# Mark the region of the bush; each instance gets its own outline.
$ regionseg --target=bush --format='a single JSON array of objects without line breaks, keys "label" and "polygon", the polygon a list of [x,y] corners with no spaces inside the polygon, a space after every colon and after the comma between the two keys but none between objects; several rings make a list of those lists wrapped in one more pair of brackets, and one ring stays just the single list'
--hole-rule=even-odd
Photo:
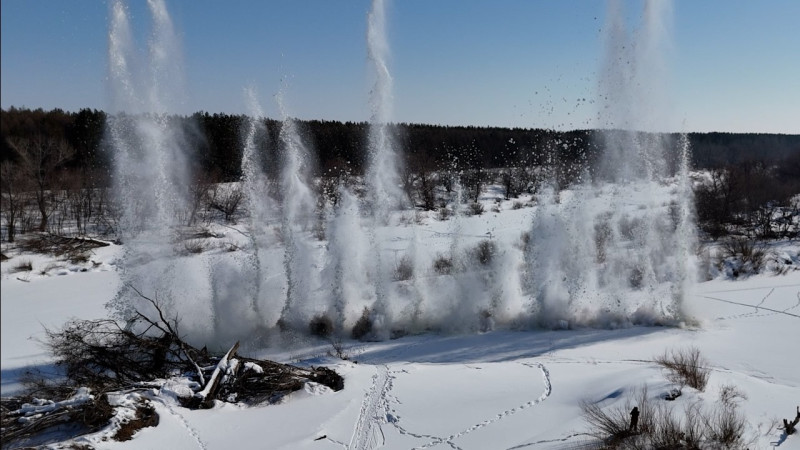
[{"label": "bush", "polygon": [[316,315],[309,323],[309,330],[310,334],[317,336],[324,337],[330,336],[333,332],[334,327],[332,322],[330,318],[324,315]]},{"label": "bush", "polygon": [[354,339],[361,339],[367,336],[372,330],[372,322],[370,316],[371,314],[369,308],[365,307],[363,311],[361,316],[356,323],[353,328],[351,334]]},{"label": "bush", "polygon": [[446,257],[442,255],[438,255],[435,259],[433,263],[433,267],[436,273],[442,275],[448,275],[452,273],[453,265],[452,259]]},{"label": "bush", "polygon": [[472,253],[474,257],[480,264],[485,265],[490,264],[497,250],[496,242],[489,240],[483,240],[473,249]]},{"label": "bush", "polygon": [[406,255],[404,255],[397,264],[395,268],[394,275],[394,281],[403,281],[411,279],[413,276],[413,264],[410,257]]},{"label": "bush", "polygon": [[485,210],[483,204],[476,202],[474,202],[469,204],[468,209],[469,214],[473,216],[478,216],[484,213]]},{"label": "bush", "polygon": [[[629,397],[624,404],[605,409],[593,402],[583,401],[581,405],[582,415],[584,419],[591,427],[588,434],[599,439],[609,440],[612,445],[616,445],[624,439],[632,435],[630,428],[630,414],[633,404]],[[634,393],[635,404],[639,409],[639,416],[638,429],[643,433],[649,433],[653,427],[653,409],[649,403],[647,387],[643,387]]]},{"label": "bush", "polygon": [[[724,402],[721,395],[720,402],[710,408],[704,409],[698,403],[687,405],[683,410],[683,415],[667,402],[653,403],[644,387],[635,391],[633,395],[622,404],[603,409],[597,403],[585,401],[581,403],[582,415],[590,427],[588,434],[604,442],[603,448],[630,449],[716,449],[720,448],[735,449],[744,449],[748,446],[744,439],[744,431],[747,423],[735,404],[728,404]],[[630,411],[634,405],[638,406],[640,412],[637,431],[630,430]]]},{"label": "bush", "polygon": [[730,260],[731,270],[730,276],[737,279],[740,275],[760,273],[766,261],[766,251],[764,245],[758,242],[754,239],[743,237],[735,237],[727,239],[723,242],[721,250],[721,257],[726,260]]},{"label": "bush", "polygon": [[27,260],[26,261],[22,261],[20,262],[9,270],[10,273],[25,272],[29,272],[33,270],[32,263],[31,261]]},{"label": "bush", "polygon": [[664,354],[656,357],[654,361],[668,371],[666,377],[668,380],[681,386],[690,386],[700,391],[704,390],[707,384],[710,373],[707,360],[701,356],[699,350],[693,347],[681,350],[664,351]]},{"label": "bush", "polygon": [[746,394],[739,390],[736,386],[732,385],[722,385],[720,389],[719,396],[719,400],[721,404],[728,406],[736,406],[738,401],[744,400],[748,399],[747,398]]},{"label": "bush", "polygon": [[200,239],[190,239],[183,242],[183,248],[181,253],[187,255],[194,254],[198,254],[202,253],[207,250],[208,246],[206,242]]},{"label": "bush", "polygon": [[723,448],[745,448],[744,443],[744,431],[746,423],[744,416],[738,410],[734,405],[723,405],[702,418],[708,440],[719,445]]},{"label": "bush", "polygon": [[531,247],[531,233],[527,231],[521,233],[519,242],[517,245],[517,247],[525,252],[529,251]]}]

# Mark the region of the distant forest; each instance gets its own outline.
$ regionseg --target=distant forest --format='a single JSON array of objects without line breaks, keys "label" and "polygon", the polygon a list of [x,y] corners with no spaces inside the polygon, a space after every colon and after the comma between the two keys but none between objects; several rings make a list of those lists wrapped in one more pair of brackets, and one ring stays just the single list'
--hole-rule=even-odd
[{"label": "distant forest", "polygon": [[[444,169],[468,170],[507,167],[527,167],[557,162],[561,164],[591,164],[601,151],[602,141],[597,130],[560,131],[537,129],[432,125],[399,123],[393,125],[397,148],[404,159],[404,168],[415,172]],[[63,148],[65,157],[59,164],[66,169],[75,169],[85,173],[90,172],[101,178],[109,174],[113,156],[111,144],[105,137],[107,112],[91,109],[69,112],[61,110],[23,109],[11,107],[0,114],[0,161],[13,163],[20,158],[16,143],[42,138]],[[189,116],[169,116],[175,128],[181,130],[195,167],[201,173],[217,181],[239,180],[243,138],[248,122],[247,116],[198,112]],[[795,162],[800,156],[800,135],[749,133],[689,133],[693,168],[718,168],[755,161],[768,164],[779,164],[782,160]],[[317,175],[337,175],[343,171],[355,174],[362,173],[366,162],[368,123],[315,120],[297,120],[298,128],[312,155]],[[259,142],[267,171],[278,169],[269,162],[276,160],[281,122],[264,118],[267,134]],[[667,136],[676,140],[676,134]]]}]

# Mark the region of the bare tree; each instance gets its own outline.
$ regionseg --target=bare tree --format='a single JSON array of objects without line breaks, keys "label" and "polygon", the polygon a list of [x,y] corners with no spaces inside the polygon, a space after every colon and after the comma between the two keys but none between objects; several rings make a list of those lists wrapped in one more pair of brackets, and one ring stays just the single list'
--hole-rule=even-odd
[{"label": "bare tree", "polygon": [[241,204],[244,199],[244,195],[240,187],[236,187],[226,186],[221,188],[217,185],[211,191],[209,202],[209,207],[222,213],[223,213],[225,222],[231,222],[234,216],[237,212]]},{"label": "bare tree", "polygon": [[64,164],[75,154],[75,150],[63,139],[58,139],[41,135],[35,135],[31,138],[15,137],[10,140],[11,145],[19,156],[20,162],[20,168],[23,174],[34,182],[35,186],[34,192],[37,207],[40,214],[39,231],[46,232],[50,213],[50,193],[59,170],[63,168]]},{"label": "bare tree", "polygon": [[6,223],[6,235],[8,242],[14,242],[18,229],[18,223],[24,210],[25,204],[24,189],[23,184],[25,180],[21,175],[18,166],[8,161],[4,161],[0,166],[0,187],[2,191],[2,215]]},{"label": "bare tree", "polygon": [[466,170],[461,173],[460,181],[468,200],[474,203],[479,201],[482,190],[487,179],[487,172],[483,169],[479,168],[472,170]]}]

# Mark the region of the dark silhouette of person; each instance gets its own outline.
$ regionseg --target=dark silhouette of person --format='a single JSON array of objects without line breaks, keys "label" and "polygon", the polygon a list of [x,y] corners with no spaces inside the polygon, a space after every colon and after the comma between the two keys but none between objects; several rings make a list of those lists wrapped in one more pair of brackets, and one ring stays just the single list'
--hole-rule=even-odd
[{"label": "dark silhouette of person", "polygon": [[630,414],[631,416],[631,420],[630,424],[629,431],[634,432],[638,431],[638,424],[639,412],[638,407],[635,406],[632,410]]}]

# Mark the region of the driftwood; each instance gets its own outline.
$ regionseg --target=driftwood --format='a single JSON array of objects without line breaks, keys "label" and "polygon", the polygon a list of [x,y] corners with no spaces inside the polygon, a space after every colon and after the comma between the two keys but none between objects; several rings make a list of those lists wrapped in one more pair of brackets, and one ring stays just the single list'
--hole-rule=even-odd
[{"label": "driftwood", "polygon": [[[220,381],[223,376],[229,369],[229,364],[239,348],[238,340],[219,361],[216,366],[210,378],[201,391],[195,393],[188,406],[194,409],[200,407],[204,407],[209,406],[210,400],[215,397],[220,385]],[[202,377],[202,371],[199,371],[200,377]]]},{"label": "driftwood", "polygon": [[26,251],[41,253],[49,253],[58,256],[68,254],[76,255],[82,253],[90,251],[96,248],[110,246],[109,242],[82,236],[70,237],[49,233],[38,233],[19,242],[20,248]]},{"label": "driftwood", "polygon": [[800,405],[797,409],[797,414],[793,421],[789,422],[787,419],[783,419],[784,429],[787,435],[795,434],[797,425],[800,421]]},{"label": "driftwood", "polygon": [[104,427],[113,416],[113,409],[109,404],[106,395],[90,395],[88,389],[82,387],[61,401],[56,402],[28,396],[19,398],[3,399],[2,410],[2,448],[13,448],[35,446],[47,443],[40,438],[58,429],[65,437],[76,436],[97,431]]}]

